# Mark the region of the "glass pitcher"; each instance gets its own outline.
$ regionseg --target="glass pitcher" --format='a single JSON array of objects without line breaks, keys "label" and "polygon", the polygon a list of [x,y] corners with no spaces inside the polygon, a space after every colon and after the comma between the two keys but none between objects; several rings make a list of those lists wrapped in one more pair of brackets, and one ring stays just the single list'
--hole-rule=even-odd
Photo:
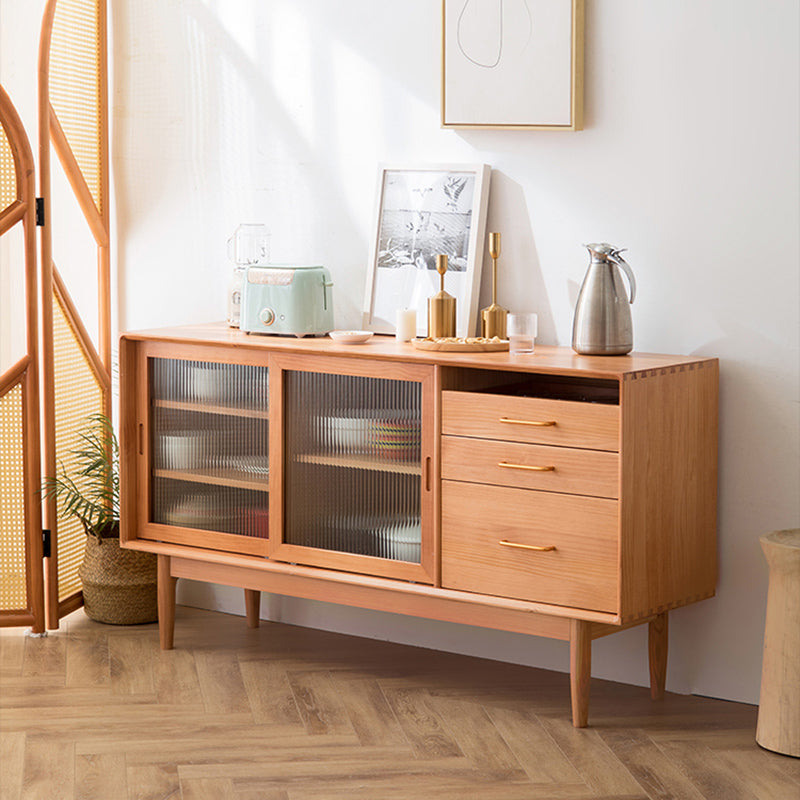
[{"label": "glass pitcher", "polygon": [[230,327],[239,327],[240,321],[242,284],[246,268],[250,266],[263,266],[269,263],[270,232],[264,224],[240,224],[227,243],[228,258],[234,263],[233,272],[229,283],[227,297],[227,319]]}]

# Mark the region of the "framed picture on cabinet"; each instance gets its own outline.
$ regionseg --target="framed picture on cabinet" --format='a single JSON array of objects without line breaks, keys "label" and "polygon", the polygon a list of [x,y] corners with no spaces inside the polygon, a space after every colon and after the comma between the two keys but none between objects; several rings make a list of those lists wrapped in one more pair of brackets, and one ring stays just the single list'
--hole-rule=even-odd
[{"label": "framed picture on cabinet", "polygon": [[442,0],[442,45],[441,120],[444,128],[484,128],[580,130],[582,126],[583,84],[583,36],[584,0]]},{"label": "framed picture on cabinet", "polygon": [[436,269],[437,254],[448,255],[448,269],[444,277],[444,289],[456,298],[456,330],[459,337],[473,336],[476,329],[478,296],[483,255],[491,168],[487,165],[440,165],[420,167],[396,167],[382,166],[379,173],[375,236],[367,276],[363,318],[363,328],[380,333],[394,333],[397,310],[408,309],[416,311],[416,331],[418,336],[427,336],[427,300],[440,290],[440,277]]}]

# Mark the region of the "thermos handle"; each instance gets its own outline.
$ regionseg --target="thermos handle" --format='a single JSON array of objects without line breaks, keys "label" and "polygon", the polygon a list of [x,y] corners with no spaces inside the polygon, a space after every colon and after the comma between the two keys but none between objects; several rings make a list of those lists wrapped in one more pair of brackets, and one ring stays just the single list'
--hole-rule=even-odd
[{"label": "thermos handle", "polygon": [[636,284],[633,272],[630,266],[621,256],[619,251],[610,255],[609,258],[623,269],[629,281],[630,287],[630,304],[634,303],[636,288]]}]

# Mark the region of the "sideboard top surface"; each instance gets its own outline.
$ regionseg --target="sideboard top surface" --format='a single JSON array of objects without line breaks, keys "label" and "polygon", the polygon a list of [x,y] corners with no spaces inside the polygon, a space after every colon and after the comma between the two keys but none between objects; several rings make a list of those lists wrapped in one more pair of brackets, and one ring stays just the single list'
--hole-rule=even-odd
[{"label": "sideboard top surface", "polygon": [[715,363],[717,359],[700,356],[666,355],[634,352],[621,356],[583,356],[564,346],[536,345],[535,354],[513,356],[506,352],[451,352],[418,350],[410,343],[399,342],[393,336],[376,334],[368,343],[354,345],[337,343],[329,337],[293,337],[247,334],[220,322],[127,332],[122,335],[128,340],[172,342],[179,344],[211,344],[240,349],[359,358],[418,363],[456,367],[556,374],[581,374],[593,377],[619,379],[649,371]]}]

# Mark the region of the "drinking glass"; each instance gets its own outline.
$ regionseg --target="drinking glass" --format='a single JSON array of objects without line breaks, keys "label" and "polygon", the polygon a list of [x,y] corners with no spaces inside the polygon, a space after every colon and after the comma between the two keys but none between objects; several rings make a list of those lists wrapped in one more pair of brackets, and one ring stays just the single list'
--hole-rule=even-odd
[{"label": "drinking glass", "polygon": [[526,312],[522,313],[509,313],[507,321],[507,331],[509,342],[509,351],[511,355],[524,354],[532,354],[534,350],[534,343],[537,333],[538,318],[536,313]]}]

